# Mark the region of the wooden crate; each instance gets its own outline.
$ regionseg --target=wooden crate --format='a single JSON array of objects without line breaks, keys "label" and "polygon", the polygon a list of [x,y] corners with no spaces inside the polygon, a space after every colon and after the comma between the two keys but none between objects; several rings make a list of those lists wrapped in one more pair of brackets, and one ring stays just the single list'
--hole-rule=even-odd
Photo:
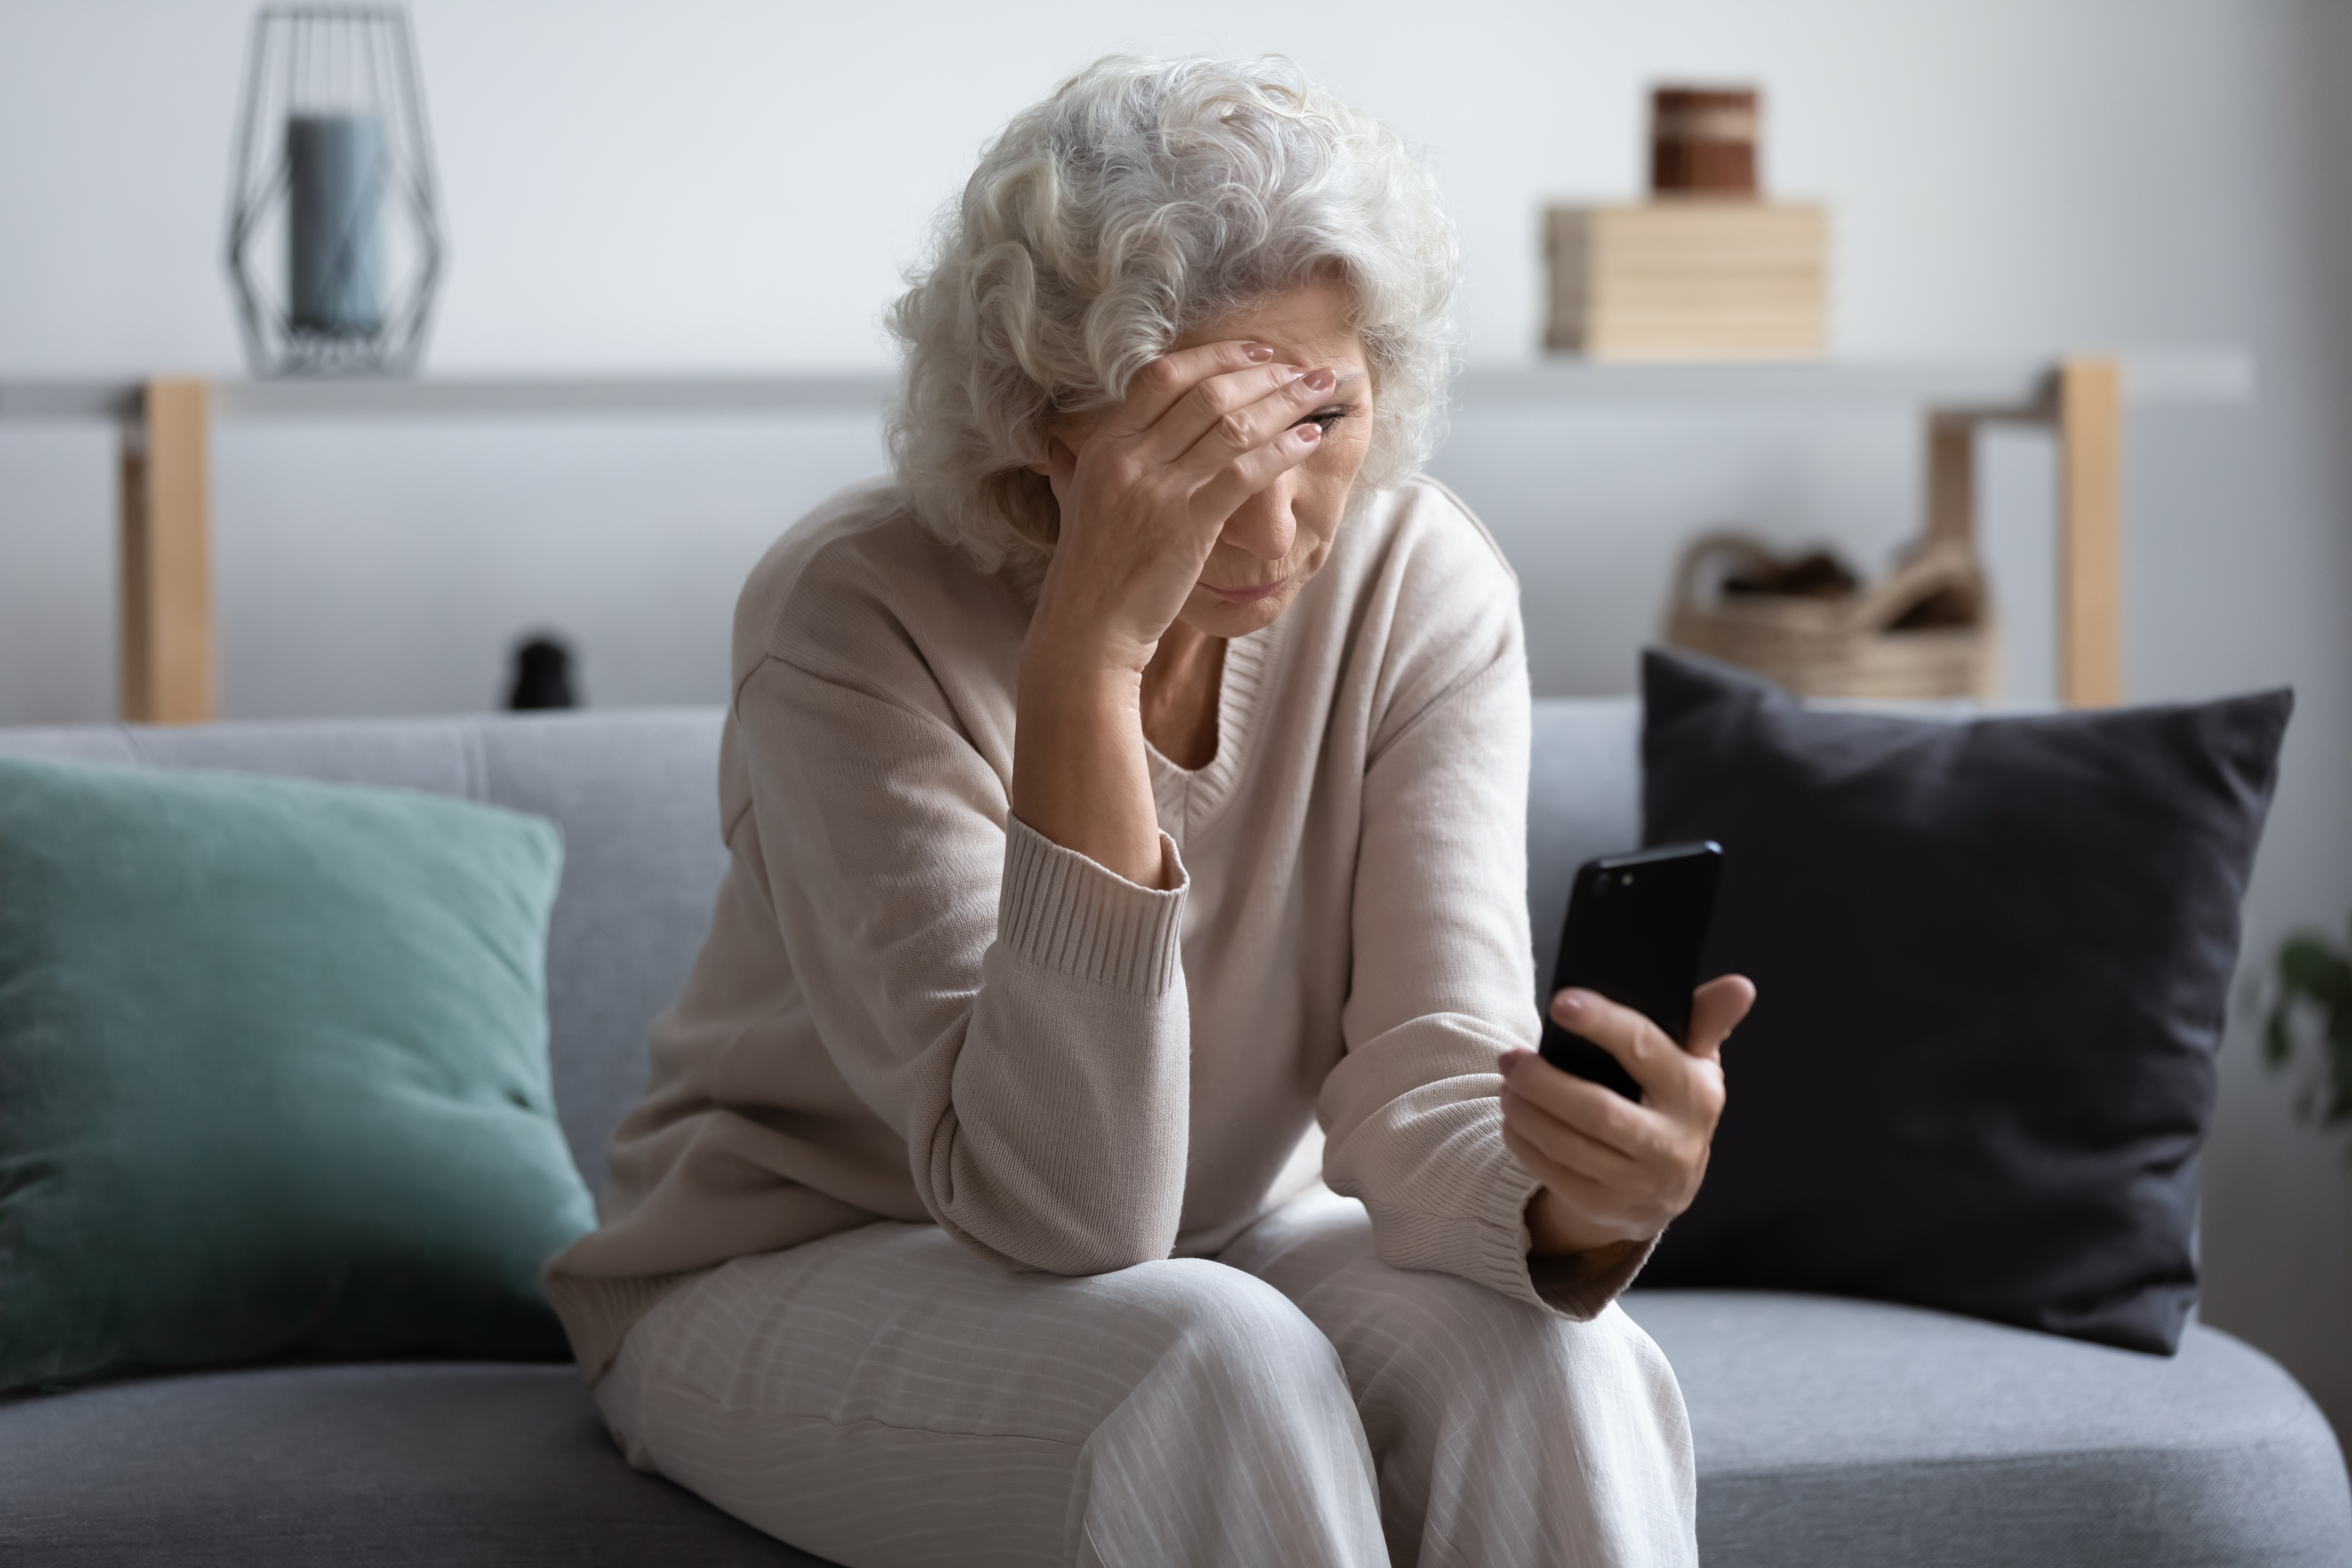
[{"label": "wooden crate", "polygon": [[1830,229],[1827,210],[1817,204],[1676,198],[1645,204],[1554,206],[1546,218],[1551,299],[1546,346],[1601,361],[1641,362],[1816,359],[1826,354],[1829,336]]}]

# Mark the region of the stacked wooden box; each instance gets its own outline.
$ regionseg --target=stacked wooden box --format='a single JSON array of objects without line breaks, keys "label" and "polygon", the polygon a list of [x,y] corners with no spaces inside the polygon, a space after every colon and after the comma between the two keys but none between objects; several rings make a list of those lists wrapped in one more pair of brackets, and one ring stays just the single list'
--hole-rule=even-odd
[{"label": "stacked wooden box", "polygon": [[1677,197],[1640,204],[1553,207],[1547,216],[1551,295],[1547,347],[1604,361],[1781,360],[1820,358],[1827,351],[1829,330],[1829,225],[1826,208],[1812,204]]},{"label": "stacked wooden box", "polygon": [[1664,87],[1653,96],[1651,156],[1653,199],[1647,203],[1557,206],[1547,214],[1546,241],[1551,279],[1547,347],[1604,361],[1777,360],[1816,358],[1827,352],[1830,225],[1826,209],[1815,204],[1765,201],[1759,194],[1759,94],[1752,88]]}]

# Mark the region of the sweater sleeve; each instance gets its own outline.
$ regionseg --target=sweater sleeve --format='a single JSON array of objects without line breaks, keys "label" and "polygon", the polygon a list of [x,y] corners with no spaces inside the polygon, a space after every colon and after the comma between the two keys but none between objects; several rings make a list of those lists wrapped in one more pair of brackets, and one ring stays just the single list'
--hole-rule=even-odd
[{"label": "sweater sleeve", "polygon": [[1538,1040],[1524,889],[1531,702],[1515,602],[1457,638],[1433,679],[1447,681],[1375,749],[1367,766],[1353,910],[1353,983],[1343,1019],[1346,1054],[1319,1091],[1328,1184],[1366,1203],[1381,1258],[1397,1267],[1450,1272],[1575,1320],[1601,1311],[1645,1261],[1648,1247],[1568,1258],[1531,1260],[1525,1211],[1539,1187],[1502,1142],[1497,1055]]},{"label": "sweater sleeve", "polygon": [[735,715],[751,801],[730,837],[754,832],[787,953],[819,1035],[850,1090],[904,1139],[915,1186],[940,1226],[1003,1265],[1073,1275],[1107,1271],[1170,1254],[1179,1226],[1189,1121],[1189,1020],[1179,945],[1187,882],[1165,891],[1140,887],[1044,838],[1010,816],[1003,779],[943,718],[835,669],[770,657],[740,687]]}]

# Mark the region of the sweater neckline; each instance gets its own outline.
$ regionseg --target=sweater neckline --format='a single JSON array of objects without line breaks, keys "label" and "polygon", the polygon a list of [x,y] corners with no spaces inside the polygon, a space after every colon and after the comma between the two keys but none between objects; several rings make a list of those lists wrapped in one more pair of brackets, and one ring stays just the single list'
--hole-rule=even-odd
[{"label": "sweater neckline", "polygon": [[1172,818],[1189,832],[1204,828],[1231,802],[1242,771],[1244,755],[1254,741],[1265,678],[1276,641],[1294,616],[1287,614],[1262,631],[1227,640],[1217,694],[1217,744],[1211,761],[1199,769],[1187,769],[1169,759],[1147,740],[1145,743],[1154,797],[1163,820]]}]

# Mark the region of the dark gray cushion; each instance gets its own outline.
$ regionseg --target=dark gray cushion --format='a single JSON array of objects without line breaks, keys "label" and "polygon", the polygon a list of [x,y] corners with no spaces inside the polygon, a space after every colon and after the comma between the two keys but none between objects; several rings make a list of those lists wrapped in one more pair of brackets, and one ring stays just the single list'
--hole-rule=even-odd
[{"label": "dark gray cushion", "polygon": [[1706,1184],[1646,1267],[1653,1285],[1822,1291],[1903,1301],[2145,1351],[2170,1352],[2194,1302],[2198,1155],[2213,1110],[2215,1059],[2240,935],[2239,909],[2266,813],[2293,698],[2283,689],[2209,702],[1945,722],[1806,709],[1752,674],[1684,653],[1645,654],[1644,830],[1649,843],[1718,840],[1726,856],[1703,974],[1746,973],[1759,992],[1727,1055],[1733,1091],[1716,1135]]},{"label": "dark gray cushion", "polygon": [[2193,1324],[2169,1360],[1903,1306],[1767,1292],[1634,1290],[1622,1302],[1675,1365],[1693,1422],[1700,1472],[1699,1530],[1706,1568],[1816,1568],[1824,1563],[1904,1564],[1910,1568],[2242,1565],[2284,1568],[2352,1563],[2352,1506],[2342,1458],[2326,1421],[2290,1376],[2264,1356],[2220,1331]]},{"label": "dark gray cushion", "polygon": [[633,1472],[618,1455],[571,1367],[395,1362],[213,1373],[120,1384],[62,1395],[0,1401],[0,1561],[27,1568],[214,1568],[335,1564],[544,1565],[553,1568],[689,1563],[704,1568],[779,1568],[819,1564],[659,1479]]}]

